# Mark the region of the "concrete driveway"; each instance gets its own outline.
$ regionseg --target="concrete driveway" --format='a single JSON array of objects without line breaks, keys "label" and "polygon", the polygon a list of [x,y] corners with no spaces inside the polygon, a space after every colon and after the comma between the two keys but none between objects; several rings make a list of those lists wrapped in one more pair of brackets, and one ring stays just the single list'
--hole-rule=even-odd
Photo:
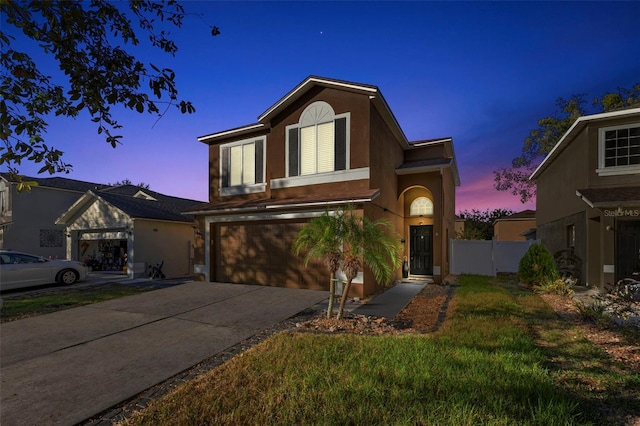
[{"label": "concrete driveway", "polygon": [[121,402],[270,327],[327,298],[328,292],[248,285],[192,282],[177,286],[0,325],[0,422],[3,426],[20,425],[69,425],[81,422]]}]

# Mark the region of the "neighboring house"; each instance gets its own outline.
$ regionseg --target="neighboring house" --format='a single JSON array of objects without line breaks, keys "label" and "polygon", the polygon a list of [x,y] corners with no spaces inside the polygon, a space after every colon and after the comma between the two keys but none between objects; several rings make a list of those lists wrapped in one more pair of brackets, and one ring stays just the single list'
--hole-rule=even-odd
[{"label": "neighboring house", "polygon": [[607,287],[624,278],[640,278],[640,108],[624,110],[579,117],[531,176],[537,185],[537,236],[553,253],[568,249],[582,260],[581,275],[586,285]]},{"label": "neighboring house", "polygon": [[105,185],[57,177],[42,178],[24,177],[28,181],[35,181],[38,185],[27,191],[17,192],[15,183],[8,173],[0,173],[0,248],[17,250],[47,257],[65,259],[67,250],[64,226],[54,224],[55,220],[86,191],[105,188]]},{"label": "neighboring house", "polygon": [[[201,280],[319,289],[328,289],[328,272],[320,261],[304,267],[302,257],[291,254],[291,243],[296,234],[310,218],[323,214],[326,210],[354,203],[358,212],[373,220],[386,219],[390,221],[409,261],[411,277],[431,277],[439,283],[449,272],[448,244],[455,231],[455,188],[459,183],[452,138],[409,142],[377,86],[310,76],[259,116],[257,123],[202,136],[198,140],[209,145],[210,202],[190,210],[205,238],[197,245],[195,267]],[[369,270],[355,279],[353,295],[364,296],[374,293],[381,288]],[[394,277],[400,278],[403,270],[398,267]]]},{"label": "neighboring house", "polygon": [[524,210],[524,211],[505,216],[495,220],[493,224],[494,230],[494,238],[498,241],[523,241],[527,240],[526,236],[532,229],[536,227],[536,221],[535,217],[536,213],[534,210]]},{"label": "neighboring house", "polygon": [[201,202],[168,196],[132,185],[123,185],[88,191],[67,208],[56,220],[56,224],[66,226],[67,253],[65,257],[83,261],[101,270],[125,271],[128,276],[133,277],[145,273],[149,267],[163,262],[162,271],[169,277],[193,275],[193,246],[197,233],[191,216],[181,214],[185,210]]}]

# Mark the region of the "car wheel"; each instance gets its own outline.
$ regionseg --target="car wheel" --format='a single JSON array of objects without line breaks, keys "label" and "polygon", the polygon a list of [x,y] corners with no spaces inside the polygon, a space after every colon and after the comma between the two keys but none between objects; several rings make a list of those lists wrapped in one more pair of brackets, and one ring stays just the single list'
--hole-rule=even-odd
[{"label": "car wheel", "polygon": [[58,280],[61,284],[74,284],[78,279],[78,273],[75,271],[70,269],[66,269],[59,273]]}]

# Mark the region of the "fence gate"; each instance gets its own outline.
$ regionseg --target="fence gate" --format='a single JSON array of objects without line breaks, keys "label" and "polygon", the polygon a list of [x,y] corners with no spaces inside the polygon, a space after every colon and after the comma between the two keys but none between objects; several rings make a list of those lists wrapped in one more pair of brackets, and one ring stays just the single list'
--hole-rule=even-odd
[{"label": "fence gate", "polygon": [[450,245],[451,273],[456,275],[463,274],[472,274],[492,276],[496,276],[498,272],[514,273],[517,272],[519,263],[522,258],[530,246],[537,242],[533,240],[512,242],[513,241],[481,240],[464,240],[452,239]]}]

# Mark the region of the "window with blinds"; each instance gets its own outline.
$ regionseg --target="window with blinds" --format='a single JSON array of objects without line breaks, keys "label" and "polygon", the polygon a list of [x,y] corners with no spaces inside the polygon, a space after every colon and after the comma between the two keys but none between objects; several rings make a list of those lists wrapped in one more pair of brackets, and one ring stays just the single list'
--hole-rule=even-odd
[{"label": "window with blinds", "polygon": [[221,188],[225,188],[252,185],[264,183],[264,149],[265,137],[262,138],[242,141],[220,146],[221,154],[221,173],[220,178],[221,184]]},{"label": "window with blinds", "polygon": [[347,169],[348,114],[335,115],[333,110],[329,104],[320,101],[312,104],[302,113],[300,121],[297,125],[287,127],[288,177],[301,176],[332,172]]}]

